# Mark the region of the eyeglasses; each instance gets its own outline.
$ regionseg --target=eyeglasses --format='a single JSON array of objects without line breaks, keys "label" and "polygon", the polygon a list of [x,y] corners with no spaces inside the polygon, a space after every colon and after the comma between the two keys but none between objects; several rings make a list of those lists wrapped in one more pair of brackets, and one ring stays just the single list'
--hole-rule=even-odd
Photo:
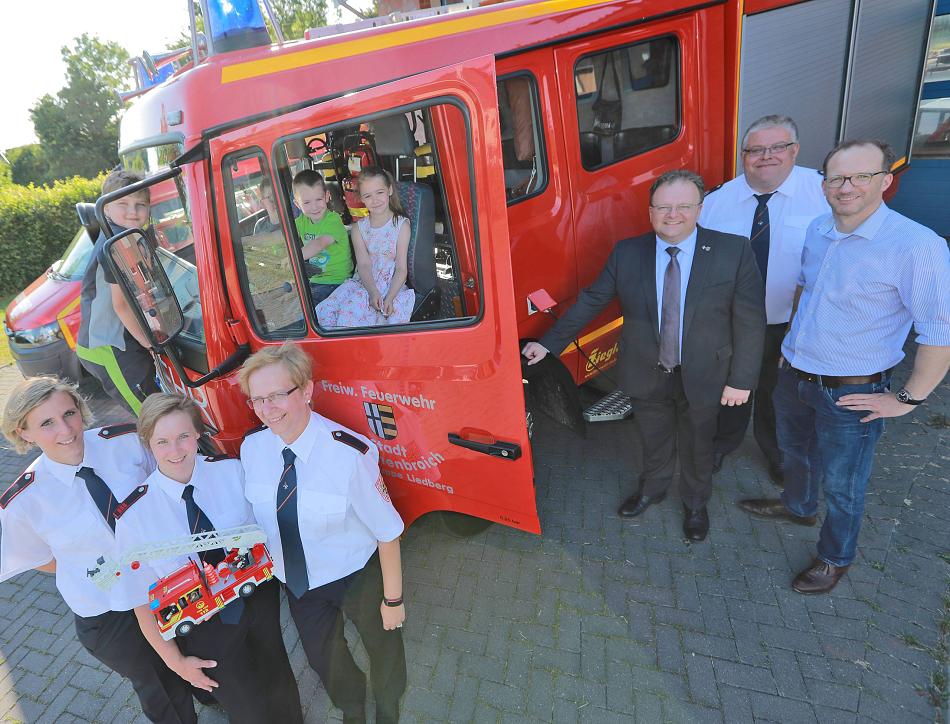
[{"label": "eyeglasses", "polygon": [[826,177],[823,182],[831,188],[841,188],[847,180],[855,187],[863,187],[868,186],[876,175],[890,173],[883,171],[879,171],[872,173],[863,173],[846,176],[836,176]]},{"label": "eyeglasses", "polygon": [[680,214],[686,214],[701,206],[698,202],[694,204],[682,204],[674,206],[664,205],[655,205],[651,204],[649,207],[661,215],[668,215],[674,210]]},{"label": "eyeglasses", "polygon": [[290,394],[299,389],[299,385],[294,387],[284,392],[275,392],[265,396],[248,398],[246,401],[247,406],[252,409],[256,408],[262,405],[265,400],[273,404],[279,404],[284,402]]},{"label": "eyeglasses", "polygon": [[791,146],[796,144],[798,142],[787,142],[765,146],[758,146],[742,149],[743,153],[750,156],[755,157],[766,155],[777,155],[783,153]]}]

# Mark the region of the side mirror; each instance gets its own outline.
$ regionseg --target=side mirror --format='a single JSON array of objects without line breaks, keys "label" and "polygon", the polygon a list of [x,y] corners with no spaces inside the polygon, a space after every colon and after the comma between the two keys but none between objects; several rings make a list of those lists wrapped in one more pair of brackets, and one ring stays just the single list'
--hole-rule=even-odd
[{"label": "side mirror", "polygon": [[122,288],[152,345],[159,350],[173,340],[184,328],[184,315],[161,261],[160,253],[140,229],[131,229],[106,241],[105,251],[115,278]]}]

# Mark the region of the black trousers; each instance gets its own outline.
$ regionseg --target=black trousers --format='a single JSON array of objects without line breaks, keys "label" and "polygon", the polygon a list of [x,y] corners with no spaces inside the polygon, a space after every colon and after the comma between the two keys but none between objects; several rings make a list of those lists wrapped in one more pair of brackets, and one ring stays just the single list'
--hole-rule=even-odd
[{"label": "black trousers", "polygon": [[218,666],[203,671],[220,685],[212,693],[227,713],[231,724],[257,724],[268,721],[302,724],[303,718],[297,685],[284,644],[279,623],[279,583],[273,580],[262,585],[245,603],[244,611],[238,624],[224,624],[217,615],[200,624],[186,637],[175,639],[183,654],[216,661]]},{"label": "black trousers", "polygon": [[78,640],[91,655],[108,667],[130,681],[140,701],[143,712],[150,721],[166,724],[196,724],[197,720],[190,686],[176,674],[169,670],[141,633],[135,614],[131,611],[111,612],[88,618],[75,615],[75,626]]},{"label": "black trousers", "polygon": [[370,676],[376,704],[377,722],[398,722],[399,701],[405,691],[407,678],[404,644],[400,630],[383,630],[380,609],[383,596],[382,576],[376,552],[364,568],[336,581],[314,588],[298,599],[287,589],[289,607],[310,665],[317,672],[333,704],[342,710],[345,717],[357,717],[365,711],[366,691],[366,677],[353,658],[344,636],[344,613],[354,623],[368,653],[370,662]]},{"label": "black trousers", "polygon": [[744,437],[751,417],[753,421],[753,432],[757,443],[770,464],[781,465],[782,457],[777,443],[775,413],[772,397],[778,379],[778,364],[781,354],[781,347],[788,324],[767,325],[761,372],[757,387],[750,396],[749,402],[743,405],[730,407],[724,406],[720,408],[714,447],[715,453],[729,454],[738,448]]},{"label": "black trousers", "polygon": [[713,443],[719,406],[699,408],[691,406],[686,399],[679,368],[665,377],[664,388],[648,399],[633,399],[634,422],[643,452],[643,464],[640,479],[640,493],[654,498],[665,493],[671,484],[677,459],[680,463],[680,495],[685,506],[691,509],[698,509],[706,505],[712,493]]}]

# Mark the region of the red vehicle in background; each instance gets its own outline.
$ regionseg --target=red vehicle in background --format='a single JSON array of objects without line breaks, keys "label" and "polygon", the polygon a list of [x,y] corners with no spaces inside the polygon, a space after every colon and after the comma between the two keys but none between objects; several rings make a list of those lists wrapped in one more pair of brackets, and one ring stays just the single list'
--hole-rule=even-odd
[{"label": "red vehicle in background", "polygon": [[[542,370],[523,371],[519,349],[551,327],[550,305],[569,306],[601,269],[616,241],[648,231],[649,186],[666,170],[692,168],[712,187],[736,175],[739,133],[762,114],[792,114],[802,129],[800,163],[815,167],[835,140],[856,136],[885,137],[898,153],[897,171],[907,165],[933,0],[827,2],[820,0],[565,0],[449,3],[314,33],[305,41],[272,44],[256,0],[204,0],[205,54],[192,24],[192,57],[198,61],[137,97],[121,119],[119,153],[125,166],[151,174],[148,183],[176,185],[181,222],[194,237],[192,260],[139,243],[134,232],[111,240],[116,276],[159,351],[163,388],[187,393],[200,405],[218,447],[234,454],[254,420],[236,383],[236,369],[253,351],[294,339],[315,361],[314,409],[368,436],[379,449],[381,469],[394,504],[407,524],[431,511],[451,511],[539,533],[530,440],[533,409],[582,428],[584,424],[575,387],[613,365],[620,353],[620,309],[613,304]],[[305,168],[323,172],[345,224],[360,216],[351,181],[370,159],[392,172],[410,223],[408,282],[417,299],[409,324],[329,330],[318,323],[293,218],[292,177]],[[878,43],[882,30],[918,40],[921,50]],[[265,211],[254,206],[266,194],[276,199],[276,219],[262,232]]]},{"label": "red vehicle in background", "polygon": [[91,258],[94,242],[98,234],[98,226],[80,228],[60,259],[10,302],[5,311],[4,329],[14,361],[24,376],[56,374],[78,382],[82,372],[75,350],[80,318],[79,302],[82,278]]}]

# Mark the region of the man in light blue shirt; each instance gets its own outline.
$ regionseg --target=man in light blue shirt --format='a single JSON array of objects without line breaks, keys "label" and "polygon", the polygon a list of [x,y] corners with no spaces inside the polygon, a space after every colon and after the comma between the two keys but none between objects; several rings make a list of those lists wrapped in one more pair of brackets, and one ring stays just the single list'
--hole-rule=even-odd
[{"label": "man in light blue shirt", "polygon": [[[884,428],[884,418],[911,413],[943,379],[950,365],[950,254],[945,241],[934,232],[887,208],[882,195],[892,182],[893,153],[886,143],[875,141],[843,141],[825,158],[823,187],[833,214],[816,218],[807,231],[802,257],[802,269],[791,326],[782,348],[784,360],[775,394],[778,438],[785,464],[785,490],[780,499],[740,500],[740,507],[757,516],[815,525],[819,488],[823,486],[827,509],[818,544],[818,557],[792,581],[792,587],[800,593],[825,593],[833,589],[854,559],[875,446]],[[911,325],[916,329],[918,347],[910,379],[897,393],[890,391],[891,369],[904,358],[902,349]]]}]

